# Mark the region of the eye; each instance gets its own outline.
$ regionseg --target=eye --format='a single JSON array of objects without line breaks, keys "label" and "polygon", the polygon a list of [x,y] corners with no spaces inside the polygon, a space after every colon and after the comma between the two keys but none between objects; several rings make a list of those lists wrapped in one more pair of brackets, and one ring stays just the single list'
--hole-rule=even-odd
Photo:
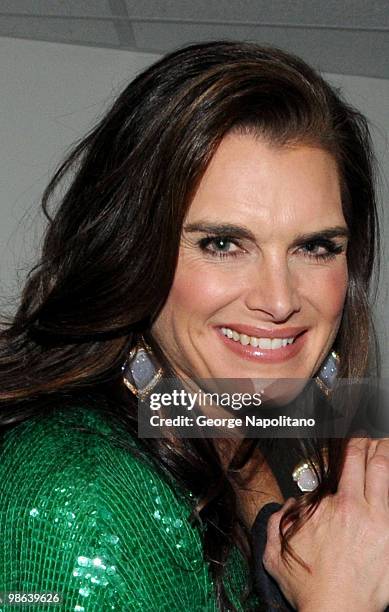
[{"label": "eye", "polygon": [[236,240],[230,237],[226,236],[208,236],[201,239],[198,243],[201,250],[209,255],[218,257],[222,258],[229,257],[234,257],[242,253],[242,249]]},{"label": "eye", "polygon": [[334,242],[330,240],[322,239],[318,239],[316,240],[312,240],[302,245],[299,248],[302,252],[304,256],[312,258],[316,260],[322,261],[331,259],[335,258],[337,254],[341,253],[344,249],[343,245],[339,245]]}]

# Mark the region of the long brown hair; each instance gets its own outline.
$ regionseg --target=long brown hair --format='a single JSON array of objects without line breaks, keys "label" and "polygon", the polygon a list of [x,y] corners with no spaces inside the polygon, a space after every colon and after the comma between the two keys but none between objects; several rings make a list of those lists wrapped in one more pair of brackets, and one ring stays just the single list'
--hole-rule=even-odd
[{"label": "long brown hair", "polygon": [[[328,150],[337,161],[341,178],[344,215],[351,234],[348,250],[349,283],[342,321],[334,346],[341,355],[340,376],[363,377],[374,345],[368,300],[377,244],[377,217],[374,192],[373,159],[367,120],[351,106],[311,68],[300,59],[277,49],[249,43],[219,41],[188,46],[163,57],[130,83],[96,127],[75,148],[55,174],[42,198],[48,224],[39,261],[29,275],[15,316],[4,321],[0,339],[0,424],[9,427],[76,395],[98,393],[107,400],[112,418],[122,421],[130,434],[136,437],[136,401],[121,384],[121,365],[141,332],[145,335],[168,372],[170,365],[148,331],[168,296],[176,267],[182,223],[198,183],[222,138],[231,130],[257,134],[277,144],[309,142]],[[209,526],[203,536],[205,557],[209,562],[220,609],[233,609],[222,580],[225,563],[233,544],[238,542],[250,561],[247,530],[240,516],[233,481],[235,470],[244,466],[252,456],[256,442],[245,440],[228,468],[223,467],[212,440],[186,440],[185,445],[172,446],[163,440],[143,440],[144,453],[164,475],[193,493],[197,504],[192,515]],[[328,473],[324,469],[319,443],[312,441],[311,448],[321,462],[321,485],[312,493],[299,499],[295,529],[326,493],[336,491],[344,453],[344,441],[329,440]],[[70,182],[61,198],[59,194],[64,179]]]}]

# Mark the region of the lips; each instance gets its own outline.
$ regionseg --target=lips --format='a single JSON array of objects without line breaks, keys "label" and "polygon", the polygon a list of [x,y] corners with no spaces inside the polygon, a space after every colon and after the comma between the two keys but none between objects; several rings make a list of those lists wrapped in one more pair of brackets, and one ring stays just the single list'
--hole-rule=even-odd
[{"label": "lips", "polygon": [[299,335],[308,329],[305,327],[287,327],[280,329],[269,329],[256,327],[242,324],[234,323],[226,323],[217,327],[220,328],[229,328],[236,331],[240,334],[245,334],[249,336],[259,337],[276,338],[286,338],[295,337]]},{"label": "lips", "polygon": [[[234,353],[245,359],[263,363],[272,363],[285,361],[292,358],[299,353],[305,343],[307,328],[301,327],[290,327],[279,329],[270,329],[260,328],[241,324],[227,323],[214,328],[222,342]],[[280,339],[276,342],[272,342],[273,339]],[[232,338],[230,332],[234,332]],[[228,338],[226,334],[230,334]]]}]

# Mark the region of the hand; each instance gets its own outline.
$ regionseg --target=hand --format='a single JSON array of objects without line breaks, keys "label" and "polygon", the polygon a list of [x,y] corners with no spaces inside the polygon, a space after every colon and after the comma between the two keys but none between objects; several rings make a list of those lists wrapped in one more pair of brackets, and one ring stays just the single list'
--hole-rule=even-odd
[{"label": "hand", "polygon": [[373,440],[358,438],[348,442],[344,467],[336,494],[325,497],[320,503],[314,514],[290,540],[293,550],[310,567],[311,573],[289,556],[290,566],[286,564],[280,553],[279,522],[287,507],[294,504],[295,500],[288,500],[284,506],[270,517],[267,532],[267,543],[263,559],[266,570],[274,577],[288,601],[301,612],[319,612],[351,610],[355,612],[383,612],[389,602],[389,439]]}]

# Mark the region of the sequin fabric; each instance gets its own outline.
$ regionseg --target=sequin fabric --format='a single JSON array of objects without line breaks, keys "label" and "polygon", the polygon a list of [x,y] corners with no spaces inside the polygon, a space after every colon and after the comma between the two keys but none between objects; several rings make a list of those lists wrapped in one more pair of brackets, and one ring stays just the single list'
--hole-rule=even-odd
[{"label": "sequin fabric", "polygon": [[[214,612],[218,609],[208,566],[203,559],[200,529],[187,521],[194,502],[190,494],[180,493],[154,470],[126,449],[118,448],[104,435],[110,432],[110,424],[101,413],[80,407],[61,408],[49,416],[32,418],[5,433],[1,449],[0,472],[0,517],[1,547],[0,592],[59,593],[61,604],[27,604],[21,608],[0,603],[0,612],[19,609],[34,612],[125,612],[153,612],[174,611]],[[229,561],[226,586],[239,610],[243,610],[235,596],[243,590],[247,578],[247,568],[239,551],[234,549]],[[74,429],[81,426],[100,431],[104,436]]]}]

